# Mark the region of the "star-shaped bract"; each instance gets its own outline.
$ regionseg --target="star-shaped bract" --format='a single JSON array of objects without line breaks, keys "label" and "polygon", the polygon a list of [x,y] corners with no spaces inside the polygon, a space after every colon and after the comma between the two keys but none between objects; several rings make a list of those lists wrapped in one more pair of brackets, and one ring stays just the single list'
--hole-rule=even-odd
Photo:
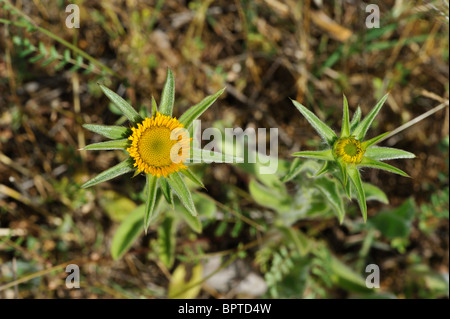
[{"label": "star-shaped bract", "polygon": [[348,197],[351,197],[350,183],[354,187],[364,220],[367,221],[367,207],[365,193],[359,170],[360,167],[370,167],[384,170],[408,177],[406,173],[399,169],[381,161],[402,158],[415,158],[414,154],[403,150],[392,148],[375,146],[378,142],[386,136],[389,132],[384,133],[367,141],[363,141],[374,119],[387,99],[388,93],[378,101],[378,102],[365,118],[361,121],[361,111],[359,106],[350,122],[349,115],[349,111],[347,99],[343,95],[343,118],[342,122],[341,133],[339,137],[333,130],[324,123],[313,113],[301,104],[296,101],[291,101],[314,128],[324,140],[327,144],[328,148],[320,151],[303,151],[291,154],[294,156],[306,158],[311,158],[325,161],[324,166],[316,173],[316,177],[326,172],[333,172],[337,166],[342,184]]},{"label": "star-shaped bract", "polygon": [[[99,85],[105,95],[111,100],[130,121],[131,129],[126,127],[86,124],[82,126],[89,130],[102,135],[113,140],[85,146],[84,150],[107,150],[120,149],[128,152],[130,156],[122,162],[106,170],[82,185],[83,188],[89,187],[129,172],[134,172],[134,176],[142,172],[146,174],[146,205],[144,223],[144,229],[147,230],[155,210],[156,204],[161,193],[171,205],[173,202],[173,192],[177,195],[181,202],[194,217],[198,216],[190,191],[183,179],[183,175],[187,177],[202,187],[204,186],[200,179],[183,163],[188,159],[197,163],[201,161],[203,156],[207,156],[209,162],[233,162],[236,158],[223,154],[190,147],[190,139],[185,131],[181,133],[178,140],[173,140],[170,134],[185,129],[189,129],[197,118],[211,106],[224,91],[223,89],[212,95],[207,97],[189,109],[177,119],[172,114],[174,103],[175,87],[173,73],[168,68],[166,81],[162,93],[159,108],[152,97],[152,117],[144,119],[134,108],[121,97],[103,85]],[[188,150],[188,154],[182,154],[178,163],[172,161],[171,152],[177,141],[186,150]],[[156,192],[160,186],[161,192]]]}]

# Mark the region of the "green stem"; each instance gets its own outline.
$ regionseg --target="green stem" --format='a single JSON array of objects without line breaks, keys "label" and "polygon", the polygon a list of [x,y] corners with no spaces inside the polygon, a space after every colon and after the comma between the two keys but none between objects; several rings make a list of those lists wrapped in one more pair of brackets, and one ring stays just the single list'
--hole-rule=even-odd
[{"label": "green stem", "polygon": [[93,57],[82,50],[56,35],[46,29],[42,28],[43,27],[36,26],[36,29],[46,35],[65,46],[72,50],[72,51],[77,53],[87,60],[91,62],[111,75],[121,79],[121,76],[113,70],[104,64]]},{"label": "green stem", "polygon": [[[37,30],[70,49],[74,52],[78,53],[78,54],[98,67],[113,76],[123,80],[121,76],[113,70],[104,64],[85,52],[74,45],[70,43],[48,30],[39,26],[33,22],[31,18],[13,6],[9,1],[4,1],[12,7],[14,7],[16,11],[23,17]],[[0,23],[8,24],[12,24],[21,27],[25,27],[28,25],[21,23],[15,22],[5,19],[0,19]]]}]

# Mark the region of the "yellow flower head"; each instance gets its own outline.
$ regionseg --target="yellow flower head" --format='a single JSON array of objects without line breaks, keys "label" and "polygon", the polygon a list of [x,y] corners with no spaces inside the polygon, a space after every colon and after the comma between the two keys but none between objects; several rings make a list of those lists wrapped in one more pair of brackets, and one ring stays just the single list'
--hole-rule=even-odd
[{"label": "yellow flower head", "polygon": [[361,161],[365,152],[361,145],[359,141],[353,137],[347,137],[345,138],[341,138],[336,141],[333,148],[334,150],[334,154],[337,158],[341,158],[345,163],[350,164],[359,164]]},{"label": "yellow flower head", "polygon": [[168,175],[183,169],[187,167],[183,163],[188,158],[189,154],[190,140],[188,132],[184,129],[182,124],[175,118],[169,117],[158,112],[153,117],[145,119],[142,123],[138,123],[136,128],[132,128],[133,133],[129,138],[132,142],[131,146],[126,149],[134,160],[134,166],[140,172],[148,173],[158,177],[162,176],[166,177]]}]

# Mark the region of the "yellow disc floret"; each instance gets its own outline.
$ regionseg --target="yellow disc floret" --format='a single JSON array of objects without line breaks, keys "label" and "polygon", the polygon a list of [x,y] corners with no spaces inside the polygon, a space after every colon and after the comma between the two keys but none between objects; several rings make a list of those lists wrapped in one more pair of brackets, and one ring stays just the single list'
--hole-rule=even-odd
[{"label": "yellow disc floret", "polygon": [[350,164],[359,164],[361,161],[365,152],[365,150],[361,147],[361,143],[353,137],[349,137],[345,138],[341,138],[336,141],[333,148],[335,157],[337,158],[341,158],[345,163]]},{"label": "yellow disc floret", "polygon": [[129,138],[132,142],[131,146],[126,149],[134,160],[134,165],[138,171],[148,173],[158,177],[163,176],[165,177],[170,174],[186,168],[183,162],[187,159],[189,154],[190,140],[188,132],[184,129],[182,124],[175,118],[158,113],[150,118],[146,118],[142,123],[138,123],[136,128],[132,128],[133,133]]}]

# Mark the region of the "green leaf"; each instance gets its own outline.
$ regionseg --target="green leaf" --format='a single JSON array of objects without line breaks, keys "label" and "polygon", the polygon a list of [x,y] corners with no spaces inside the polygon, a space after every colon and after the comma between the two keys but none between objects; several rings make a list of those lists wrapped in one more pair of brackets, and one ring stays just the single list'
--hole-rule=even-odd
[{"label": "green leaf", "polygon": [[139,123],[143,121],[143,119],[130,104],[117,94],[108,88],[100,84],[99,85],[101,89],[114,105],[118,107],[123,114],[134,124]]},{"label": "green leaf", "polygon": [[193,299],[197,297],[201,290],[201,282],[203,274],[203,267],[201,263],[198,263],[192,270],[192,275],[187,282],[187,274],[186,269],[184,264],[180,264],[175,270],[172,274],[168,289],[168,299]]},{"label": "green leaf", "polygon": [[281,179],[281,182],[286,182],[292,179],[300,173],[302,168],[303,161],[299,158],[295,158],[292,162],[289,169],[288,173]]},{"label": "green leaf", "polygon": [[293,242],[299,253],[299,255],[303,257],[307,255],[310,250],[311,246],[306,236],[299,230],[286,226],[280,226],[279,228],[283,234],[289,242]]},{"label": "green leaf", "polygon": [[195,206],[193,202],[192,196],[184,181],[181,176],[178,172],[177,172],[170,174],[167,179],[171,187],[175,192],[182,203],[189,211],[193,216],[197,216],[198,214],[196,210]]},{"label": "green leaf", "polygon": [[[338,160],[336,161],[340,174],[341,174],[341,178],[342,180],[343,186],[346,186],[348,182],[347,164],[341,161],[342,160]],[[346,195],[350,197],[350,194],[348,194]]]},{"label": "green leaf", "polygon": [[25,40],[18,36],[13,36],[12,38],[12,42],[17,45],[20,46],[23,44],[23,40]]},{"label": "green leaf", "polygon": [[334,256],[331,256],[331,273],[332,278],[336,285],[348,291],[365,292],[371,291],[371,289],[367,287],[365,281],[358,273],[358,272],[350,268]]},{"label": "green leaf", "polygon": [[129,147],[130,141],[127,139],[122,139],[118,140],[113,140],[104,142],[96,143],[85,146],[82,150],[109,150],[120,149],[125,150]]},{"label": "green leaf", "polygon": [[315,177],[318,177],[327,172],[331,172],[333,170],[333,166],[332,166],[330,161],[325,161],[322,167],[316,172]]},{"label": "green leaf", "polygon": [[99,203],[102,208],[106,213],[113,221],[120,222],[124,220],[131,212],[135,210],[137,206],[134,201],[133,201],[126,196],[112,190],[104,190],[99,193],[97,197]]},{"label": "green leaf", "polygon": [[348,103],[347,99],[345,95],[343,95],[343,116],[342,123],[341,134],[340,138],[347,137],[350,135],[350,129],[349,114],[349,110]]},{"label": "green leaf", "polygon": [[[187,223],[192,230],[200,234],[202,231],[202,224],[199,218],[199,216],[194,216],[182,205],[177,201],[175,203],[175,211],[177,215],[181,216],[183,220]],[[201,206],[197,207],[197,202],[195,202],[195,196],[193,196],[194,202],[196,206],[198,211],[201,212]]]},{"label": "green leaf", "polygon": [[47,55],[48,53],[48,52],[44,44],[45,43],[40,42],[39,43],[38,48],[39,46],[39,50],[43,55]]},{"label": "green leaf", "polygon": [[332,150],[330,149],[326,150],[320,151],[304,151],[293,153],[292,156],[296,156],[300,157],[317,159],[321,160],[332,161],[334,160],[334,158],[332,154]]},{"label": "green leaf", "polygon": [[70,50],[66,49],[64,52],[63,56],[65,61],[68,62],[71,60],[71,55]]},{"label": "green leaf", "polygon": [[57,57],[52,57],[52,56],[50,57],[40,65],[43,67],[44,67],[48,65],[57,59]]},{"label": "green leaf", "polygon": [[60,56],[55,47],[53,46],[51,46],[50,51],[50,56],[56,58],[54,59],[59,58],[60,58]]},{"label": "green leaf", "polygon": [[33,46],[29,47],[27,50],[21,51],[19,53],[19,57],[23,58],[36,51],[36,48]]},{"label": "green leaf", "polygon": [[369,183],[363,183],[363,187],[365,192],[366,197],[366,201],[371,200],[376,200],[385,204],[389,203],[387,196],[381,189],[374,185]]},{"label": "green leaf", "polygon": [[351,187],[351,183],[347,182],[346,186],[345,184],[344,187],[343,186],[345,193],[350,200],[351,198],[351,192],[352,188]]},{"label": "green leaf", "polygon": [[388,97],[388,94],[384,95],[380,100],[364,119],[362,120],[352,133],[352,135],[356,137],[361,142],[364,138],[374,119],[378,113]]},{"label": "green leaf", "polygon": [[125,127],[119,126],[108,126],[102,125],[88,124],[84,124],[83,127],[88,130],[96,133],[108,138],[113,139],[121,139],[126,137],[131,134],[131,130]]},{"label": "green leaf", "polygon": [[355,187],[356,195],[359,205],[361,209],[364,221],[365,223],[367,220],[367,206],[366,201],[365,194],[359,171],[357,169],[355,166],[350,166],[348,169],[348,175],[354,187]]},{"label": "green leaf", "polygon": [[393,148],[383,147],[378,147],[374,146],[367,149],[365,153],[365,156],[378,161],[395,159],[408,158],[415,158],[415,154],[402,150]]},{"label": "green leaf", "polygon": [[67,63],[66,61],[62,61],[60,62],[55,66],[55,70],[57,71],[63,68]]},{"label": "green leaf", "polygon": [[[313,172],[317,171],[318,167],[318,163],[314,162],[315,161],[306,160],[306,161],[299,158],[295,158],[292,162],[291,164],[288,172],[281,180],[283,183],[291,180],[297,176],[299,174],[304,171],[308,171]],[[266,176],[271,178],[273,177],[275,178],[274,182],[278,180],[274,175],[262,175],[261,177]],[[268,186],[273,186],[266,183],[264,183]],[[264,179],[260,181],[264,182]],[[327,163],[329,162],[324,162]]]},{"label": "green leaf", "polygon": [[368,157],[363,157],[361,163],[357,165],[359,166],[375,168],[388,171],[394,173],[398,174],[402,176],[409,177],[409,175],[401,170],[395,167],[385,163],[374,160]]},{"label": "green leaf", "polygon": [[285,197],[274,189],[273,188],[269,188],[263,185],[252,179],[249,184],[249,190],[250,194],[255,201],[255,202],[264,207],[272,208],[277,211],[286,211],[290,209],[291,205],[291,201],[289,197]]},{"label": "green leaf", "polygon": [[243,160],[242,158],[234,156],[202,149],[191,148],[190,151],[190,156],[189,160],[193,162],[198,161],[200,161],[204,163],[233,163],[242,162]]},{"label": "green leaf", "polygon": [[111,253],[112,257],[116,260],[120,258],[129,250],[132,245],[136,240],[142,231],[142,219],[144,218],[145,208],[144,204],[139,206],[125,218],[115,232],[112,240],[111,247]]},{"label": "green leaf", "polygon": [[34,63],[43,58],[44,56],[45,55],[39,54],[29,59],[29,62]]},{"label": "green leaf", "polygon": [[165,177],[161,177],[159,181],[160,183],[160,189],[161,189],[166,200],[170,205],[173,205],[173,198],[171,189],[166,178]]},{"label": "green leaf", "polygon": [[170,216],[166,216],[163,222],[159,225],[158,230],[158,241],[157,239],[158,247],[158,256],[161,261],[166,267],[170,269],[173,265],[175,258],[175,244],[176,240],[175,235],[175,225],[174,218]]},{"label": "green leaf", "polygon": [[357,109],[354,114],[352,119],[350,123],[350,131],[352,135],[354,130],[357,127],[360,122],[362,111],[361,113],[361,109],[358,105]]},{"label": "green leaf", "polygon": [[89,63],[87,69],[86,67],[82,74],[86,75],[89,74],[93,72],[95,68],[95,65],[93,63]]},{"label": "green leaf", "polygon": [[327,178],[322,177],[315,180],[315,184],[325,197],[336,212],[340,223],[342,224],[345,214],[344,203],[338,189],[336,182]]},{"label": "green leaf", "polygon": [[369,140],[365,141],[361,144],[361,147],[365,150],[366,150],[371,146],[375,144],[391,132],[388,131],[373,138]]},{"label": "green leaf", "polygon": [[91,187],[91,186],[107,181],[116,177],[132,171],[136,169],[133,166],[133,160],[129,157],[124,161],[104,171],[81,186],[83,188]]},{"label": "green leaf", "polygon": [[83,59],[81,55],[77,56],[75,63],[69,70],[71,72],[73,72],[79,69],[83,63]]},{"label": "green leaf", "polygon": [[308,121],[314,128],[321,137],[331,146],[332,146],[337,137],[333,130],[330,128],[324,123],[313,113],[301,104],[294,100],[291,100],[296,107]]},{"label": "green leaf", "polygon": [[224,92],[225,88],[223,88],[213,95],[211,95],[205,98],[199,103],[191,107],[185,112],[180,116],[179,121],[183,124],[185,128],[189,128],[195,120],[209,108],[217,99],[220,95]]},{"label": "green leaf", "polygon": [[182,170],[181,171],[179,171],[191,180],[198,185],[203,188],[206,189],[206,188],[203,183],[189,168],[186,168]]},{"label": "green leaf", "polygon": [[153,117],[157,114],[158,110],[158,107],[155,99],[152,95],[152,117]]},{"label": "green leaf", "polygon": [[383,235],[389,239],[391,239],[399,237],[404,238],[408,238],[410,234],[414,217],[416,210],[414,201],[411,197],[410,199],[406,200],[402,205],[392,210],[383,211],[371,218],[370,223],[371,224],[380,231]]},{"label": "green leaf", "polygon": [[156,204],[156,197],[158,182],[158,177],[150,174],[147,174],[147,183],[146,181],[147,196],[145,208],[144,227],[145,232],[147,232],[147,230],[150,224],[151,218],[153,215],[155,210]]},{"label": "green leaf", "polygon": [[199,214],[199,216],[203,216],[209,219],[214,218],[217,208],[215,201],[211,198],[206,195],[206,194],[200,192],[196,192],[192,194],[194,203]]},{"label": "green leaf", "polygon": [[175,87],[174,78],[171,69],[167,68],[167,75],[164,87],[162,93],[160,102],[159,111],[162,115],[172,116],[172,112],[174,104],[175,96]]}]

